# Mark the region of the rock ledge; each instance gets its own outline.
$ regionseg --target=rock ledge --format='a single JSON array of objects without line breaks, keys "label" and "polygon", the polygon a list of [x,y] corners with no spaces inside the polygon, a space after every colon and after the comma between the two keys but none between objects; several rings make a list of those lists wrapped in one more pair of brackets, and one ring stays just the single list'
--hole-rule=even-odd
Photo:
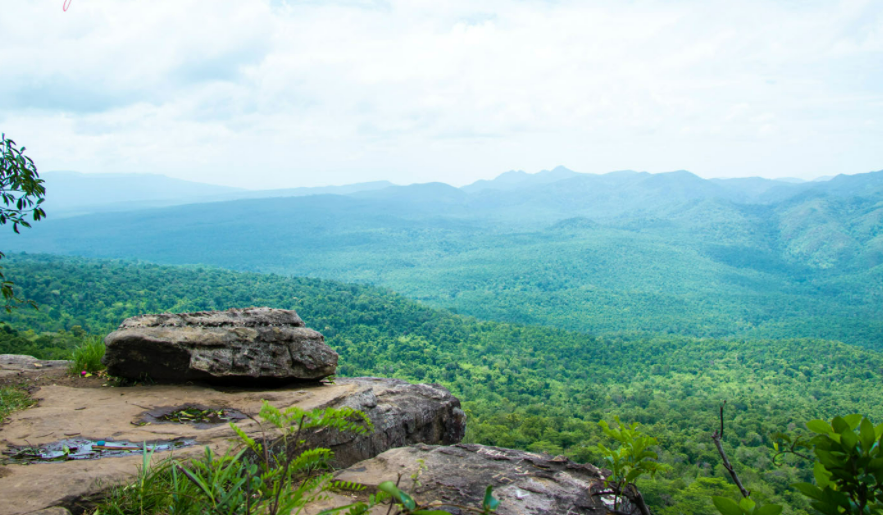
[{"label": "rock ledge", "polygon": [[[348,406],[362,411],[373,421],[375,432],[363,435],[345,434],[325,429],[308,436],[314,445],[330,448],[335,452],[335,465],[342,468],[372,457],[393,447],[417,443],[448,444],[459,442],[465,430],[465,417],[458,400],[445,389],[436,385],[417,385],[398,380],[371,378],[338,379],[334,384],[267,390],[161,385],[120,388],[76,388],[61,386],[45,386],[37,392],[38,406],[12,414],[0,433],[0,452],[11,446],[28,445],[39,446],[62,439],[76,437],[114,441],[139,442],[186,438],[195,440],[196,445],[172,451],[177,458],[187,459],[201,455],[205,445],[222,454],[235,439],[235,433],[226,423],[205,427],[198,424],[156,423],[140,425],[145,414],[161,407],[197,404],[235,409],[243,413],[257,414],[264,400],[281,409],[296,405],[306,410]],[[20,515],[52,506],[70,507],[116,483],[129,481],[136,474],[143,457],[136,455],[80,461],[67,461],[26,465],[0,465],[0,515]],[[236,425],[254,438],[260,434],[259,426],[251,420],[237,420]],[[154,461],[166,458],[171,452],[156,452]]]}]

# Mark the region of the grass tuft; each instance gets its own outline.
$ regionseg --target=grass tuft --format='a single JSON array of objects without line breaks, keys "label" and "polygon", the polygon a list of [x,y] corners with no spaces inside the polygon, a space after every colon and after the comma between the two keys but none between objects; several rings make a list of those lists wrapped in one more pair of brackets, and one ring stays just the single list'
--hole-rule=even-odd
[{"label": "grass tuft", "polygon": [[0,387],[0,423],[12,412],[28,408],[36,403],[27,393],[19,389],[12,387]]},{"label": "grass tuft", "polygon": [[127,485],[117,485],[109,489],[95,508],[98,513],[110,515],[151,515],[171,513],[177,515],[198,515],[206,506],[201,498],[198,488],[177,472],[180,462],[170,457],[151,464],[149,455],[145,453],[143,463],[134,483]]},{"label": "grass tuft", "polygon": [[105,346],[102,339],[97,336],[88,336],[84,338],[83,343],[75,348],[72,352],[71,358],[72,362],[68,370],[71,375],[79,375],[84,371],[90,374],[94,374],[106,368],[101,362],[105,352]]}]

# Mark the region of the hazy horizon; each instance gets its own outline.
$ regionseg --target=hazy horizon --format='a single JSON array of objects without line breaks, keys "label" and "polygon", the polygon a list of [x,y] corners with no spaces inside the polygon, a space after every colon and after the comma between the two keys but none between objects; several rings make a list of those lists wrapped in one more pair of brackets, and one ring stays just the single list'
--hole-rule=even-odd
[{"label": "hazy horizon", "polygon": [[[303,185],[269,185],[230,186],[208,180],[196,180],[174,176],[157,172],[85,172],[77,170],[51,170],[41,171],[40,174],[71,173],[86,175],[125,176],[160,176],[202,184],[217,186],[225,186],[253,191],[283,189],[333,187],[372,182],[388,182],[396,186],[405,186],[415,184],[424,184],[436,182],[444,183],[459,188],[469,185],[482,180],[492,181],[501,175],[512,172],[521,173],[532,175],[563,167],[575,173],[602,175],[625,171],[632,171],[640,173],[662,174],[682,171],[686,171],[705,179],[717,179],[724,180],[746,178],[758,178],[783,181],[787,182],[796,181],[810,182],[829,179],[839,174],[825,175],[808,178],[802,178],[793,176],[765,177],[759,175],[739,177],[704,177],[689,170],[678,169],[654,172],[643,170],[630,170],[620,169],[597,173],[574,170],[564,165],[533,171],[517,170],[509,170],[501,172],[487,178],[481,178],[461,184],[456,184],[442,180],[418,182],[401,183],[388,179],[377,179],[364,181]],[[876,172],[878,170],[870,170],[866,172],[844,173],[842,175],[854,175],[864,173]]]}]

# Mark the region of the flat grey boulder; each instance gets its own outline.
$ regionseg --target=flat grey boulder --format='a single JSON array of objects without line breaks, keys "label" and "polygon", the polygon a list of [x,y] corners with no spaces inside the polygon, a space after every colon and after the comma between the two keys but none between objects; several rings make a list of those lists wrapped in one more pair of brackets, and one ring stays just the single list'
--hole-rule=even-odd
[{"label": "flat grey boulder", "polygon": [[[591,465],[578,464],[562,456],[556,457],[517,450],[470,444],[443,446],[418,444],[407,447],[391,449],[371,459],[359,462],[335,474],[335,479],[363,484],[369,488],[357,494],[336,494],[310,511],[310,515],[322,509],[346,505],[375,492],[378,485],[385,481],[399,482],[401,488],[423,505],[432,504],[433,508],[456,513],[465,513],[456,506],[480,507],[487,486],[493,486],[494,496],[502,502],[496,512],[500,515],[579,514],[603,515],[609,512],[602,497],[594,494],[603,490],[604,471]],[[386,513],[385,507],[376,513]]]},{"label": "flat grey boulder", "polygon": [[261,307],[190,313],[144,315],[127,319],[113,332],[105,338],[106,352],[103,361],[111,375],[138,380],[149,379],[160,383],[198,381],[227,384],[272,386],[294,381],[316,381],[335,373],[338,360],[338,354],[324,343],[324,337],[318,332],[307,328],[295,311]]}]

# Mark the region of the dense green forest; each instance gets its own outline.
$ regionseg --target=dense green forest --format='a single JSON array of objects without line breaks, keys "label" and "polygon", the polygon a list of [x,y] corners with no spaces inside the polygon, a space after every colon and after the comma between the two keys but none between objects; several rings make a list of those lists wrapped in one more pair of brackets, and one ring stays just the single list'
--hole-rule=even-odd
[{"label": "dense green forest", "polygon": [[883,172],[839,177],[824,184],[794,185],[761,179],[707,181],[686,172],[655,174],[624,172],[597,176],[573,173],[560,181],[503,190],[466,191],[439,183],[358,192],[348,196],[328,195],[213,202],[140,211],[50,219],[6,243],[9,250],[142,260],[166,264],[200,264],[244,271],[313,277],[383,286],[432,306],[484,319],[624,336],[671,334],[699,337],[778,338],[807,337],[838,340],[871,348],[883,349]]},{"label": "dense green forest", "polygon": [[669,334],[653,336],[597,336],[548,328],[478,320],[423,306],[400,295],[374,287],[303,278],[232,272],[204,267],[178,267],[33,255],[15,255],[3,261],[23,294],[39,303],[40,310],[22,309],[0,318],[7,323],[0,333],[0,353],[25,352],[49,358],[63,355],[84,332],[104,334],[128,316],[159,311],[187,311],[258,305],[297,309],[309,326],[321,331],[341,356],[340,375],[381,375],[446,385],[461,399],[469,416],[467,439],[477,442],[567,455],[586,462],[598,459],[591,446],[603,439],[596,422],[618,415],[625,421],[637,421],[660,439],[661,457],[673,469],[641,487],[655,511],[666,515],[712,513],[710,494],[734,493],[710,439],[719,403],[728,400],[726,448],[756,500],[785,502],[789,513],[803,513],[805,501],[791,493],[790,484],[812,473],[791,463],[775,467],[770,460],[770,433],[802,427],[805,420],[855,411],[883,421],[883,395],[877,387],[883,374],[883,357],[877,352],[832,341],[813,339],[750,340],[737,338],[695,338]]}]

